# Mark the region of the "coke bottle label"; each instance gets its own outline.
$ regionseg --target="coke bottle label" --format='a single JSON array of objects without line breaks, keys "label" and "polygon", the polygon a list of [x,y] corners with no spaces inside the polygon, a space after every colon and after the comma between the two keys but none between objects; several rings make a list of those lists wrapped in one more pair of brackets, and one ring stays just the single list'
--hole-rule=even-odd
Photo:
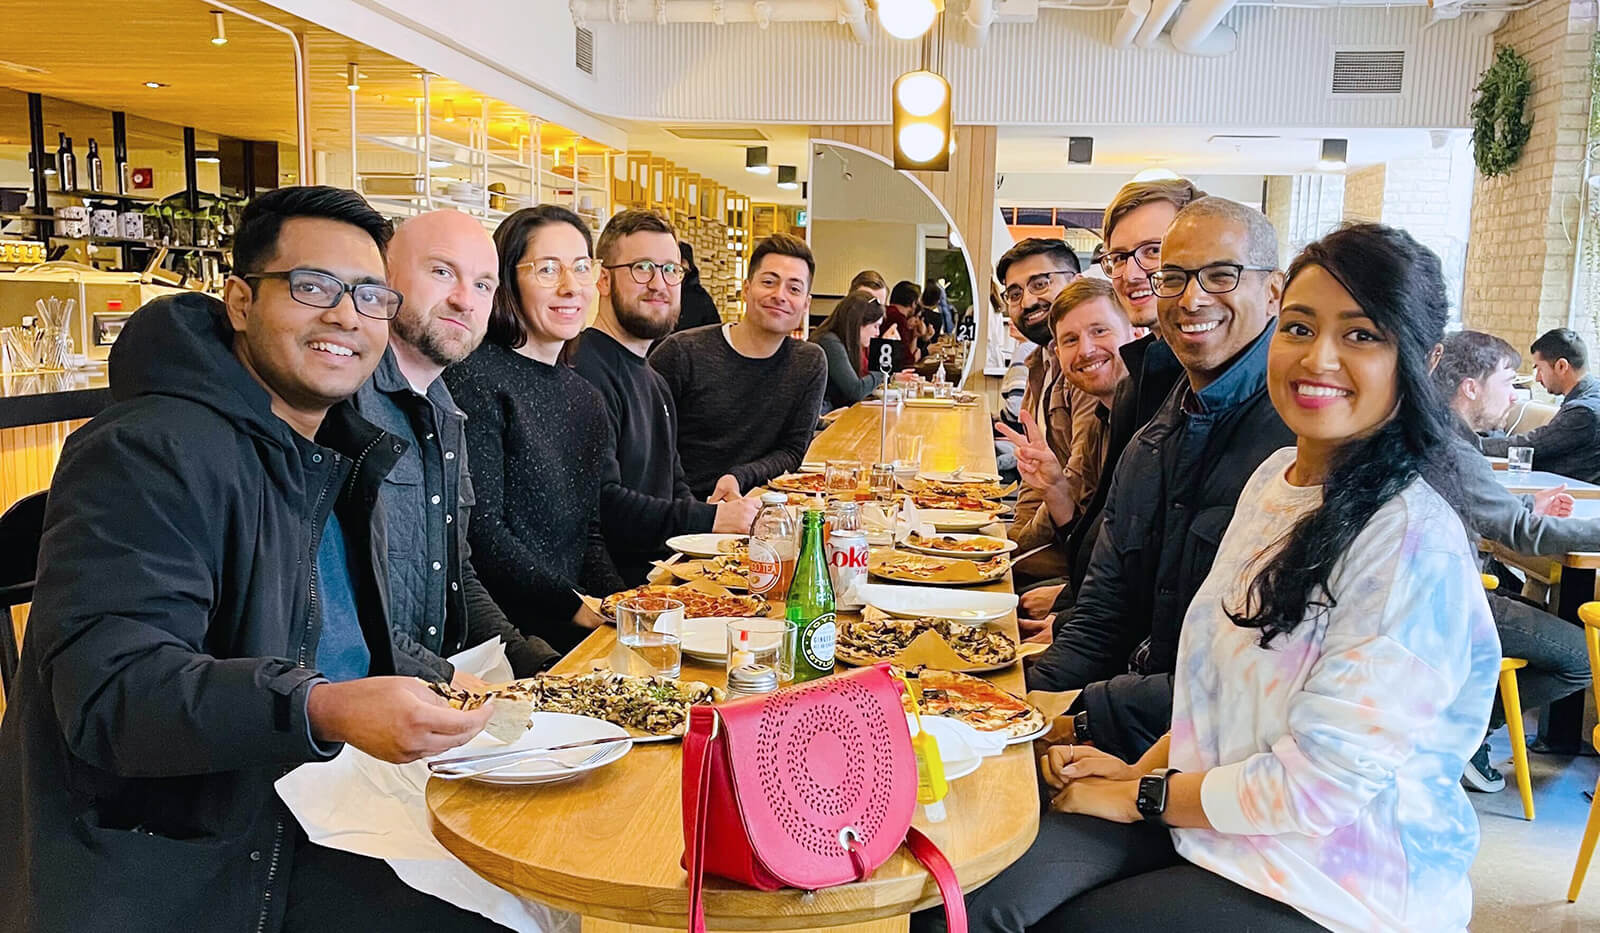
[{"label": "coke bottle label", "polygon": [[834,667],[836,634],[836,617],[834,612],[826,612],[802,627],[802,649],[806,660],[812,667],[822,670],[827,670]]},{"label": "coke bottle label", "polygon": [[782,574],[782,566],[780,557],[776,549],[769,542],[756,538],[751,538],[748,543],[749,562],[750,568],[747,575],[750,593],[763,594],[773,589]]}]

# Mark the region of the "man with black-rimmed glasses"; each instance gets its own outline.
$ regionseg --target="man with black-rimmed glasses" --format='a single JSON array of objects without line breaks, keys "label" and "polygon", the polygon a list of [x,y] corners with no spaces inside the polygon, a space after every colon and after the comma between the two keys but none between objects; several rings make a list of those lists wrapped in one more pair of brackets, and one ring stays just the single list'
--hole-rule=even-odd
[{"label": "man with black-rimmed glasses", "polygon": [[686,271],[674,229],[666,219],[651,211],[625,210],[609,220],[595,247],[603,273],[598,277],[599,307],[594,324],[580,335],[574,359],[575,369],[600,391],[618,444],[601,491],[601,524],[614,565],[629,585],[643,582],[653,559],[662,556],[665,539],[680,534],[701,532],[748,533],[759,505],[757,497],[735,496],[712,504],[695,497],[686,482],[678,449],[678,421],[675,403],[663,377],[648,365],[646,357],[652,342],[672,333],[680,312],[681,286]]}]

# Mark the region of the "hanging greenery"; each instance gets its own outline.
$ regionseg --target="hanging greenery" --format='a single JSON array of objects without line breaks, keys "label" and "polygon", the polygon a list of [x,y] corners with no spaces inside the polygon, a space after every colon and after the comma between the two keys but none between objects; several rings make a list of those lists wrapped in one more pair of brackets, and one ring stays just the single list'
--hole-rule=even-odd
[{"label": "hanging greenery", "polygon": [[1506,174],[1517,161],[1531,134],[1531,120],[1525,115],[1527,102],[1532,90],[1531,68],[1527,60],[1512,49],[1504,47],[1497,51],[1494,62],[1481,76],[1470,111],[1474,126],[1472,137],[1476,165],[1483,175],[1492,177]]}]

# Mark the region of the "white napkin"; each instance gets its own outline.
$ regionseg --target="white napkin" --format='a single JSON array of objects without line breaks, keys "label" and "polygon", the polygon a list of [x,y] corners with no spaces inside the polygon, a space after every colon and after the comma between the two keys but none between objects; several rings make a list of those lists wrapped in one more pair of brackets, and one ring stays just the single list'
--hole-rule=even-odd
[{"label": "white napkin", "polygon": [[[299,766],[275,783],[276,789],[312,842],[373,858],[383,858],[405,884],[522,933],[579,933],[579,916],[517,897],[479,876],[436,841],[428,827],[424,790],[429,775],[426,760],[399,765],[383,762],[347,745],[333,760]],[[511,680],[513,675],[502,644],[498,638],[448,658],[455,667],[493,684]],[[460,748],[500,744],[482,733]]]},{"label": "white napkin", "polygon": [[[938,741],[941,761],[952,762],[965,760],[974,756],[989,757],[1003,753],[1007,747],[1005,734],[1001,733],[984,733],[964,722],[939,716],[921,716],[922,727]],[[916,719],[908,714],[908,726],[913,736],[918,732]]]}]

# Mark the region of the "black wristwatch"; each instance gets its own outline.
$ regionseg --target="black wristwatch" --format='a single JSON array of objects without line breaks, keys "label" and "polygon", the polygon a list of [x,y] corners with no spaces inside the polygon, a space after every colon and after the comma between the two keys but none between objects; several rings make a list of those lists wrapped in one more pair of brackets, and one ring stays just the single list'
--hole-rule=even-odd
[{"label": "black wristwatch", "polygon": [[1090,731],[1087,709],[1074,714],[1072,719],[1074,744],[1088,744],[1092,738]]},{"label": "black wristwatch", "polygon": [[1168,801],[1171,776],[1180,772],[1176,769],[1162,768],[1140,777],[1138,787],[1136,802],[1137,810],[1146,822],[1165,825],[1164,816]]}]

